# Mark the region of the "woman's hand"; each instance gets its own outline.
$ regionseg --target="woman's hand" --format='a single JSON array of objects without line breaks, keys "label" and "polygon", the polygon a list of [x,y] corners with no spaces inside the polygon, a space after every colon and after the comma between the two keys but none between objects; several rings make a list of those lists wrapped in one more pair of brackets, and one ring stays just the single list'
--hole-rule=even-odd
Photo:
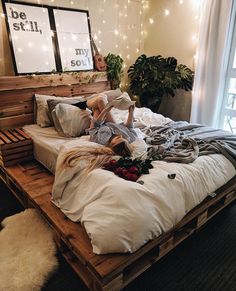
[{"label": "woman's hand", "polygon": [[130,106],[129,109],[129,113],[133,113],[135,108],[135,104],[134,104]]}]

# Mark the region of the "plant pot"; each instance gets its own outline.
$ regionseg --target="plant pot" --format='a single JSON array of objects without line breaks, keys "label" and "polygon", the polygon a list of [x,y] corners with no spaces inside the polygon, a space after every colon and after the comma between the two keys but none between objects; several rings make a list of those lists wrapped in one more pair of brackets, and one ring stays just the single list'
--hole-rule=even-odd
[{"label": "plant pot", "polygon": [[158,96],[152,96],[149,94],[144,94],[139,97],[139,100],[141,107],[146,107],[150,109],[155,113],[157,113],[159,108],[161,104],[162,99]]}]

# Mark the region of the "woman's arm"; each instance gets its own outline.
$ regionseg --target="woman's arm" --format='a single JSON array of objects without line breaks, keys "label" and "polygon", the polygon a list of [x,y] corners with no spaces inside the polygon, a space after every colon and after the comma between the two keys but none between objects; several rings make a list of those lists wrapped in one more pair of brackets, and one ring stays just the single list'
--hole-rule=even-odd
[{"label": "woman's arm", "polygon": [[125,124],[126,127],[133,127],[134,112],[135,106],[134,104],[129,107],[129,112],[127,120]]},{"label": "woman's arm", "polygon": [[106,120],[106,118],[109,113],[113,107],[114,106],[110,106],[105,108],[102,110],[103,111],[99,113],[98,116],[91,120],[90,127],[90,128],[94,127],[95,124],[93,123],[97,122],[100,123],[105,120]]}]

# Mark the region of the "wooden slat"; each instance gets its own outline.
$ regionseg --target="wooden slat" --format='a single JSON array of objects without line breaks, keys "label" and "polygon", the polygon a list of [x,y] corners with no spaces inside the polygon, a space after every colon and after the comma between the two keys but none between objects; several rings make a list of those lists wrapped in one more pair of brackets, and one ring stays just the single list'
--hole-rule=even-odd
[{"label": "wooden slat", "polygon": [[5,161],[9,161],[23,158],[24,157],[31,156],[33,155],[32,151],[24,151],[22,152],[15,153],[5,156],[3,156],[1,155],[2,160]]},{"label": "wooden slat", "polygon": [[20,134],[14,129],[9,129],[8,131],[13,135],[20,141],[26,140],[25,139],[25,137]]},{"label": "wooden slat", "polygon": [[11,140],[13,142],[17,142],[20,140],[18,138],[11,134],[11,132],[7,130],[3,130],[2,132],[6,137],[7,135],[7,138]]},{"label": "wooden slat", "polygon": [[1,152],[1,154],[0,155],[5,156],[20,152],[27,151],[31,151],[32,153],[33,149],[33,145],[31,144],[28,145],[16,147],[9,149],[10,148],[6,149],[2,149]]},{"label": "wooden slat", "polygon": [[33,113],[29,114],[27,114],[15,116],[5,118],[1,118],[0,121],[0,129],[11,128],[12,128],[25,125],[34,123],[34,120]]},{"label": "wooden slat", "polygon": [[25,101],[27,102],[20,101],[22,102],[17,101],[16,103],[11,103],[9,107],[9,101],[8,99],[8,104],[1,104],[0,111],[0,118],[4,117],[8,117],[18,115],[30,113],[34,112],[33,111],[33,105],[32,101]]},{"label": "wooden slat", "polygon": [[26,139],[31,139],[26,132],[25,132],[20,128],[16,128],[13,130],[17,132]]},{"label": "wooden slat", "polygon": [[[2,151],[7,151],[8,149],[12,149],[23,146],[27,145],[32,144],[32,140],[28,139],[17,143],[12,143],[8,144],[4,143],[5,144],[0,144],[1,150]],[[1,138],[0,140],[1,142]]]},{"label": "wooden slat", "polygon": [[80,72],[82,73],[68,74],[60,74],[42,75],[32,76],[34,75],[24,76],[20,76],[0,77],[0,91],[13,90],[27,88],[34,88],[47,87],[49,83],[52,86],[58,86],[71,84],[80,84],[92,78],[97,77],[93,80],[94,82],[107,81],[106,73],[102,72]]},{"label": "wooden slat", "polygon": [[[87,85],[83,84],[77,84],[70,86],[68,84],[58,87],[50,86],[49,83],[47,87],[41,88],[33,88],[35,89],[30,88],[20,89],[12,91],[0,92],[0,107],[3,106],[14,105],[18,102],[23,102],[32,101],[34,94],[51,95],[57,96],[68,97],[78,95],[88,95],[99,92],[105,91],[110,89],[110,84],[107,82],[99,82],[97,83],[92,83]],[[1,81],[1,76],[0,79]]]},{"label": "wooden slat", "polygon": [[9,138],[5,136],[5,133],[4,135],[1,131],[0,134],[0,138],[5,144],[9,144],[13,142],[9,139]]}]

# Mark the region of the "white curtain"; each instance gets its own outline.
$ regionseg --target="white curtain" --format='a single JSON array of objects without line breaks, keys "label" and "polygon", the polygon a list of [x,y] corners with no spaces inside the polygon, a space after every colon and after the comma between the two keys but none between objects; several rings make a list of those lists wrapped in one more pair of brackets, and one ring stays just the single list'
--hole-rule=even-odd
[{"label": "white curtain", "polygon": [[233,5],[233,0],[203,0],[202,14],[199,35],[199,42],[197,50],[197,58],[194,83],[191,116],[191,122],[206,124],[213,127],[217,127],[218,125],[219,116],[222,104],[225,74],[227,65],[226,60],[229,48],[229,41],[228,37],[230,29],[230,22]]}]

